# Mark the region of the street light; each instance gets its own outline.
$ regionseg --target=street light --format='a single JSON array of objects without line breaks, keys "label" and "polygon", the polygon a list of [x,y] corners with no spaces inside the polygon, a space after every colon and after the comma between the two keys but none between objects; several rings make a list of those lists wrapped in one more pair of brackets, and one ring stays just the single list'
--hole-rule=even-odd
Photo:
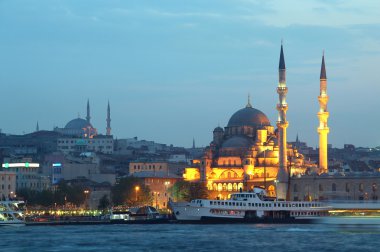
[{"label": "street light", "polygon": [[169,184],[170,186],[170,181],[166,181],[164,182],[165,188],[166,202],[165,204],[167,208],[168,200],[169,202],[168,197],[168,190],[167,192],[168,188]]},{"label": "street light", "polygon": [[138,192],[140,189],[140,187],[139,186],[135,186],[135,193],[136,203],[138,200],[138,195],[137,197]]},{"label": "street light", "polygon": [[85,209],[89,208],[88,207],[88,198],[89,190],[85,189],[87,190],[84,190],[85,198]]}]

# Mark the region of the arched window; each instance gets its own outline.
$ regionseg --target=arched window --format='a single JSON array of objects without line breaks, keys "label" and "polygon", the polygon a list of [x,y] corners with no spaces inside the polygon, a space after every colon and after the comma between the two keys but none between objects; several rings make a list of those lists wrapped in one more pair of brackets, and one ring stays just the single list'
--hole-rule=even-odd
[{"label": "arched window", "polygon": [[231,176],[231,172],[228,172],[227,175],[227,176],[230,180]]},{"label": "arched window", "polygon": [[364,191],[364,187],[363,183],[360,183],[359,186],[359,191],[362,192]]},{"label": "arched window", "polygon": [[232,183],[228,183],[228,189],[227,187],[228,191],[232,191],[233,187],[232,188]]},{"label": "arched window", "polygon": [[297,184],[294,184],[293,188],[293,192],[298,192],[298,188]]},{"label": "arched window", "polygon": [[222,191],[223,187],[221,183],[219,183],[218,186],[218,191]]},{"label": "arched window", "polygon": [[332,191],[335,192],[336,192],[336,184],[334,182],[332,185]]},{"label": "arched window", "polygon": [[227,184],[225,183],[223,183],[223,191],[227,191]]},{"label": "arched window", "polygon": [[237,184],[235,183],[233,183],[233,190],[236,191],[238,190]]},{"label": "arched window", "polygon": [[216,183],[214,183],[213,186],[213,190],[216,191],[217,191],[218,187]]},{"label": "arched window", "polygon": [[238,176],[238,174],[236,173],[234,173],[234,178],[237,178]]},{"label": "arched window", "polygon": [[238,186],[238,190],[243,190],[243,183],[239,183]]}]

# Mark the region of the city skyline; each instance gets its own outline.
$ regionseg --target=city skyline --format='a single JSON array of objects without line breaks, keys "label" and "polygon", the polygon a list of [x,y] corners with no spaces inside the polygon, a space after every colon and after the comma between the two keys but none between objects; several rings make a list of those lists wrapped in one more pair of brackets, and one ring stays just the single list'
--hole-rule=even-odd
[{"label": "city skyline", "polygon": [[[224,127],[233,113],[244,107],[250,93],[252,106],[264,112],[274,126],[277,119],[277,70],[281,39],[284,39],[284,51],[287,65],[288,105],[288,141],[295,140],[296,135],[313,147],[317,145],[319,79],[322,51],[325,50],[329,97],[330,125],[329,143],[341,147],[345,142],[361,146],[380,146],[375,125],[379,123],[376,99],[380,91],[375,70],[380,59],[380,35],[375,32],[380,26],[379,4],[372,1],[357,4],[353,1],[309,1],[304,3],[286,4],[282,1],[237,1],[233,4],[227,1],[209,2],[195,1],[189,6],[170,1],[123,3],[118,1],[96,2],[38,1],[22,4],[18,1],[1,1],[0,6],[0,32],[4,35],[0,45],[0,81],[3,86],[3,97],[0,101],[2,120],[0,127],[3,133],[19,134],[33,132],[38,120],[40,129],[51,130],[56,126],[62,127],[79,113],[84,119],[87,99],[91,102],[92,124],[105,135],[106,129],[107,101],[111,106],[112,132],[118,138],[134,137],[187,147],[191,146],[194,136],[197,146],[207,146],[212,139],[212,130],[219,125]],[[362,127],[366,128],[365,135],[358,130]]]}]

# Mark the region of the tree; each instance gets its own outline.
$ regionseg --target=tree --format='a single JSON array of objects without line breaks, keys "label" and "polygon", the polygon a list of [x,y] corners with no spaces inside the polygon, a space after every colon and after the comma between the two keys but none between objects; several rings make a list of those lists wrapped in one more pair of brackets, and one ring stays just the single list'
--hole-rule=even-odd
[{"label": "tree", "polygon": [[99,210],[105,210],[109,208],[110,204],[110,200],[109,200],[107,195],[102,195],[104,196],[100,199],[98,207]]},{"label": "tree", "polygon": [[120,205],[124,204],[130,206],[151,205],[153,199],[151,195],[149,187],[145,186],[142,179],[137,178],[133,177],[127,177],[119,180],[117,184],[111,188],[112,197],[113,205]]},{"label": "tree", "polygon": [[194,199],[204,199],[208,197],[208,193],[207,188],[203,183],[198,182],[178,181],[169,189],[170,194],[173,196],[175,201],[188,201],[188,202]]}]

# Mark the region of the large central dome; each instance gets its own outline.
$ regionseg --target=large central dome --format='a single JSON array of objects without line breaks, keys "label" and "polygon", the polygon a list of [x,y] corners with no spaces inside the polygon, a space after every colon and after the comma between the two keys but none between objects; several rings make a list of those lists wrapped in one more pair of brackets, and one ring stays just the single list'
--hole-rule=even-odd
[{"label": "large central dome", "polygon": [[88,127],[92,128],[92,125],[88,122],[85,120],[81,118],[77,118],[72,120],[66,124],[65,129],[81,129],[88,128]]},{"label": "large central dome", "polygon": [[227,127],[246,126],[260,127],[263,126],[270,126],[270,122],[266,115],[262,112],[259,110],[247,105],[248,106],[240,110],[233,114],[228,123]]}]

